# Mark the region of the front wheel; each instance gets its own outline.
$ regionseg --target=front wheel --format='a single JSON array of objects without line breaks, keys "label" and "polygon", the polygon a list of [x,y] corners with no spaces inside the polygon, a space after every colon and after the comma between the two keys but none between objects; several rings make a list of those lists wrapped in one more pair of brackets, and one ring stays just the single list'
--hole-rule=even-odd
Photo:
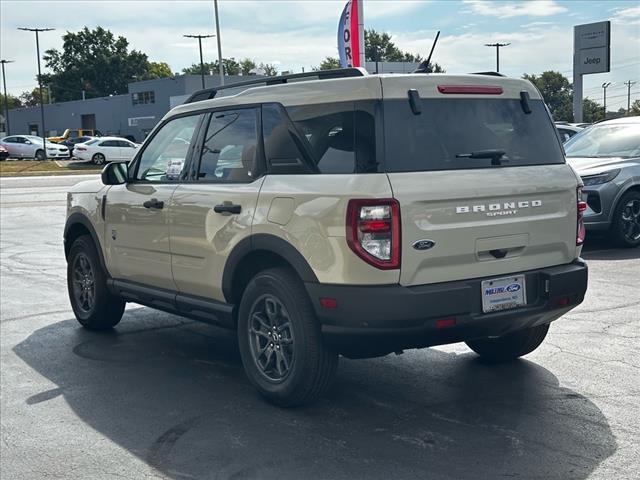
[{"label": "front wheel", "polygon": [[68,258],[67,275],[68,292],[73,311],[79,323],[86,328],[94,330],[102,330],[109,329],[118,324],[122,317],[126,303],[122,298],[112,295],[107,288],[107,276],[101,266],[98,253],[90,235],[82,235],[73,242]]},{"label": "front wheel", "polygon": [[541,325],[516,331],[496,338],[483,338],[465,342],[470,348],[485,360],[494,363],[500,363],[509,361],[525,355],[532,352],[542,343],[546,336],[549,328],[549,324]]},{"label": "front wheel", "polygon": [[272,268],[259,273],[250,281],[242,297],[238,317],[238,339],[242,361],[248,378],[264,397],[275,404],[286,407],[297,406],[313,402],[330,388],[337,369],[338,355],[324,343],[312,305],[300,280],[292,271],[284,268]]},{"label": "front wheel", "polygon": [[640,245],[640,191],[629,191],[622,196],[615,209],[612,229],[613,240],[618,246],[626,248],[632,248]]},{"label": "front wheel", "polygon": [[99,165],[103,165],[105,162],[105,157],[104,155],[100,153],[96,153],[93,157],[93,160],[94,164]]}]

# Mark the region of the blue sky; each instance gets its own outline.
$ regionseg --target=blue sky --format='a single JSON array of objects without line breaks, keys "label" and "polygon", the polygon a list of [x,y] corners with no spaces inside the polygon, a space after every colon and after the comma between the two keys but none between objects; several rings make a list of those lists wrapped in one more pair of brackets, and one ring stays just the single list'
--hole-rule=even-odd
[{"label": "blue sky", "polygon": [[[612,23],[612,72],[585,76],[585,95],[601,100],[603,81],[613,82],[608,91],[608,103],[613,108],[626,107],[626,88],[622,83],[628,80],[639,82],[632,88],[632,99],[640,98],[640,4],[636,1],[566,1],[556,0],[520,1],[466,0],[460,1],[402,1],[364,0],[365,21],[366,27],[389,32],[398,46],[404,50],[427,55],[436,30],[441,30],[440,40],[433,58],[452,74],[491,69],[495,67],[495,51],[483,45],[497,41],[512,43],[501,51],[501,72],[514,76],[554,69],[572,78],[572,25],[610,19]],[[35,43],[33,35],[15,30],[20,26],[54,27],[58,30],[41,36],[41,50],[62,46],[61,35],[67,30],[76,31],[86,25],[92,28],[100,25],[128,38],[131,47],[144,51],[153,61],[165,61],[177,72],[198,60],[197,42],[181,38],[184,33],[214,33],[213,1],[120,1],[19,1],[3,0],[0,4],[0,53],[2,58],[17,61],[7,66],[7,85],[10,92],[16,95],[35,86]],[[224,57],[249,57],[261,62],[276,63],[281,70],[299,71],[317,64],[327,55],[336,55],[336,34],[338,18],[345,1],[279,1],[219,0],[221,31]],[[214,39],[204,44],[205,60],[217,59],[216,43]]]}]

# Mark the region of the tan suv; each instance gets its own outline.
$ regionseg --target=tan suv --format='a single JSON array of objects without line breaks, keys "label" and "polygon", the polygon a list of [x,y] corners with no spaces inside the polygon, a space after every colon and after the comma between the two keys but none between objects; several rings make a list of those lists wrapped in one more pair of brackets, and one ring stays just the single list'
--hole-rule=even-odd
[{"label": "tan suv", "polygon": [[129,301],[237,330],[240,353],[249,380],[270,400],[285,407],[310,402],[327,390],[336,372],[338,357],[361,358],[462,341],[489,362],[508,361],[533,351],[544,339],[550,323],[582,302],[587,286],[587,267],[579,257],[584,236],[579,178],[567,164],[551,118],[537,90],[528,81],[488,75],[368,75],[358,68],[269,78],[199,92],[164,117],[129,164],[107,164],[100,180],[79,183],[69,192],[65,242],[70,300],[80,324],[93,330],[111,328],[119,322]]}]

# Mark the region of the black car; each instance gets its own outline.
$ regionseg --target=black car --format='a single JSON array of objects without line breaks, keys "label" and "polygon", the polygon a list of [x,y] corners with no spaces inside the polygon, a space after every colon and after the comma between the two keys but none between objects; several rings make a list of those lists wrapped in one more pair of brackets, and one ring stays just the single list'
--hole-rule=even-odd
[{"label": "black car", "polygon": [[81,137],[69,138],[62,142],[59,143],[66,146],[67,146],[69,150],[71,158],[73,155],[73,151],[76,144],[83,143],[88,141],[94,138],[95,137],[87,136],[79,136]]}]

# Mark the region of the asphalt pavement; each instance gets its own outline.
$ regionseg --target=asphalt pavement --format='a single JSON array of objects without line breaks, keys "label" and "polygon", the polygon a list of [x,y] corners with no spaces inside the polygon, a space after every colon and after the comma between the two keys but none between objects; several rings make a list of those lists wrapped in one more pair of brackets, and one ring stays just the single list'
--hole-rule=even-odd
[{"label": "asphalt pavement", "polygon": [[90,176],[10,178],[0,180],[0,360],[1,480],[57,478],[64,479],[365,479],[637,479],[640,468],[640,250],[618,250],[590,240],[584,254],[591,272],[586,302],[553,324],[544,345],[524,359],[500,367],[485,365],[464,345],[409,351],[402,355],[366,360],[341,360],[337,382],[330,394],[314,406],[292,410],[274,408],[259,397],[244,376],[233,333],[132,304],[115,331],[104,333],[86,332],[76,323],[67,299],[62,234],[65,217],[65,192],[69,186]]}]

